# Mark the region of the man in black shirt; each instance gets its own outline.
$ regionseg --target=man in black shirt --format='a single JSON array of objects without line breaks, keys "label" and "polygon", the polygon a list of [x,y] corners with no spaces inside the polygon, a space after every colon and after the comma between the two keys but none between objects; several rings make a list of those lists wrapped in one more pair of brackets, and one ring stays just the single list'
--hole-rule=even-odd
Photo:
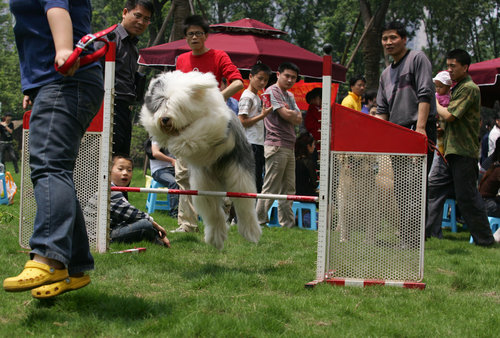
[{"label": "man in black shirt", "polygon": [[130,156],[130,150],[132,127],[132,116],[131,107],[136,100],[136,90],[135,85],[136,73],[138,66],[137,62],[139,53],[137,48],[138,36],[142,34],[146,30],[149,25],[154,8],[151,2],[147,0],[127,0],[122,15],[122,21],[115,30],[115,38],[109,41],[116,42],[115,83],[115,96],[113,138],[113,155],[119,154],[126,156]]},{"label": "man in black shirt", "polygon": [[13,147],[13,138],[12,134],[13,132],[14,126],[12,122],[12,113],[6,113],[4,118],[0,124],[0,163],[4,164],[4,156],[5,152],[8,152],[13,163],[16,174],[19,172],[17,161],[17,156],[15,151]]}]

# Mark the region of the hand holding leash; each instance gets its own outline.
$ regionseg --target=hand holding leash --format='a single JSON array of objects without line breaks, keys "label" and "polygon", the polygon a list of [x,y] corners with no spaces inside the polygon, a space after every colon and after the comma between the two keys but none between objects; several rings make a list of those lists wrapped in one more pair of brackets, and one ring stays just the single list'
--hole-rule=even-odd
[{"label": "hand holding leash", "polygon": [[[109,44],[107,40],[102,37],[112,32],[117,26],[116,24],[104,30],[94,34],[88,34],[82,37],[71,54],[61,66],[55,63],[55,70],[62,74],[66,75],[71,68],[75,65],[78,61],[80,67],[93,62],[104,56],[108,50]],[[92,43],[97,40],[104,42],[104,46],[98,50],[91,54],[86,55],[82,57],[79,56],[85,49],[86,51],[88,45]]]}]

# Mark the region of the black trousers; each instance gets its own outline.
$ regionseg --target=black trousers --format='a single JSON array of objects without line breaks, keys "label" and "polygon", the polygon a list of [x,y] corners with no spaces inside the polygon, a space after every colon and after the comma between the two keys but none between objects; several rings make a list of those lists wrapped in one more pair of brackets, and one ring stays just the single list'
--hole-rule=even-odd
[{"label": "black trousers", "polygon": [[130,109],[130,103],[122,100],[116,99],[114,106],[113,134],[113,142],[112,151],[113,155],[122,155],[128,157],[130,156],[130,151],[132,132],[132,113]]},{"label": "black trousers", "polygon": [[478,168],[477,159],[453,154],[446,156],[447,164],[440,157],[435,164],[429,176],[429,185],[427,207],[426,236],[430,236],[442,238],[441,222],[442,222],[443,207],[446,199],[451,197],[455,197],[457,204],[474,240],[475,244],[485,246],[492,245],[494,241],[487,216],[484,202],[479,193],[477,186]]},{"label": "black trousers", "polygon": [[262,191],[263,179],[265,165],[264,150],[264,146],[262,145],[251,144],[253,152],[254,152],[255,166],[255,176],[257,192],[259,193]]}]

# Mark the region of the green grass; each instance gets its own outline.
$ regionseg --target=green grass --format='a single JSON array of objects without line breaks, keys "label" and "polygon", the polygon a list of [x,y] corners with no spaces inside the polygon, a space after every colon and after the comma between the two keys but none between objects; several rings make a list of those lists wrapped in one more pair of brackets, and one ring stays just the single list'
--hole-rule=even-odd
[{"label": "green grass", "polygon": [[[87,287],[47,301],[34,300],[29,293],[7,293],[0,290],[0,336],[103,336],[108,337],[131,336],[211,336],[215,337],[334,336],[454,336],[458,337],[471,336],[491,337],[498,336],[500,324],[500,251],[498,247],[487,249],[468,244],[469,233],[465,232],[454,234],[445,231],[446,240],[431,240],[426,242],[424,282],[428,284],[424,291],[385,287],[355,288],[320,285],[313,289],[304,289],[304,284],[315,278],[317,232],[297,229],[265,228],[260,244],[247,243],[232,226],[224,251],[220,252],[202,242],[202,234],[168,234],[173,248],[167,249],[148,243],[136,244],[148,248],[144,254],[94,254],[97,269],[91,273],[92,283]],[[19,199],[11,206],[0,206],[0,259],[2,278],[18,274],[28,257],[17,244]],[[158,211],[153,217],[169,230],[176,228],[177,221]],[[129,193],[131,202],[144,210],[146,195]],[[135,170],[133,186],[142,186],[144,181],[140,172]],[[112,244],[110,252],[135,246]]]}]

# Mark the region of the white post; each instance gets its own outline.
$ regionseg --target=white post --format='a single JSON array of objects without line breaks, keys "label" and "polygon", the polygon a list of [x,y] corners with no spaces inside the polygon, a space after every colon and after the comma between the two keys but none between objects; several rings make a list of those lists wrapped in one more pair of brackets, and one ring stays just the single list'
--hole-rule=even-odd
[{"label": "white post", "polygon": [[102,155],[99,167],[98,205],[97,226],[97,249],[99,253],[105,253],[108,248],[108,237],[110,189],[110,160],[112,136],[114,102],[115,64],[115,43],[111,42],[106,56],[104,84],[105,92],[103,103],[103,125],[100,154]]},{"label": "white post", "polygon": [[331,89],[332,59],[330,55],[324,55],[323,60],[322,99],[321,122],[321,134],[320,169],[320,180],[319,203],[318,226],[317,270],[316,276],[316,280],[321,281],[325,279],[325,275],[329,253],[329,249],[327,245],[329,242],[328,238],[330,233],[330,209],[328,204],[330,193],[330,167],[329,163],[330,159],[331,129]]}]

